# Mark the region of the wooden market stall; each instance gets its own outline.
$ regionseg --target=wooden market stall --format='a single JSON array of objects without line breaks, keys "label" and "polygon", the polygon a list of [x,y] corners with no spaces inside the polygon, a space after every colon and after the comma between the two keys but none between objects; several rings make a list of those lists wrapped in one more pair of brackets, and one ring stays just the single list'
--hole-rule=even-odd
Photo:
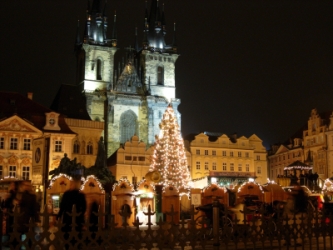
[{"label": "wooden market stall", "polygon": [[176,187],[172,186],[167,186],[163,188],[162,195],[162,212],[164,216],[164,220],[168,222],[173,222],[177,224],[178,224],[180,219],[180,200],[179,191]]},{"label": "wooden market stall", "polygon": [[128,221],[128,225],[132,226],[135,219],[135,205],[134,207],[135,191],[133,185],[126,179],[120,179],[118,182],[113,185],[112,194],[111,214],[114,215],[114,220],[116,224],[117,222],[117,227],[121,227],[122,225],[122,217],[120,213],[122,205],[126,202],[131,208],[132,213]]},{"label": "wooden market stall", "polygon": [[[87,221],[92,221],[92,219],[97,215],[92,213],[93,212],[97,213],[98,211],[104,213],[105,213],[105,191],[97,177],[93,176],[95,175],[89,175],[85,180],[80,189],[81,192],[85,194],[87,206],[86,214],[85,217]],[[104,223],[104,218],[103,221]]]},{"label": "wooden market stall", "polygon": [[[135,198],[136,202],[135,201],[136,207],[136,218],[139,218],[139,221],[143,223],[142,225],[147,225],[148,221],[148,210],[150,206],[150,213],[154,213],[156,209],[155,206],[155,188],[153,182],[150,181],[146,179],[142,179],[138,184]],[[155,223],[156,222],[156,218],[155,216],[151,216],[151,223]]]},{"label": "wooden market stall", "polygon": [[210,184],[210,185],[206,187],[203,189],[202,200],[202,204],[204,205],[208,204],[212,204],[214,200],[218,199],[221,204],[228,205],[228,193],[226,188],[217,184]]},{"label": "wooden market stall", "polygon": [[259,202],[263,202],[264,200],[264,190],[262,186],[260,184],[253,181],[247,181],[249,182],[244,182],[238,189],[237,193],[238,201],[237,203],[242,202],[248,202],[246,201],[253,202],[251,201],[255,202],[257,201]]},{"label": "wooden market stall", "polygon": [[264,202],[267,203],[272,203],[275,201],[286,201],[288,198],[288,193],[278,184],[274,182],[270,182],[262,186],[265,192],[264,193]]}]

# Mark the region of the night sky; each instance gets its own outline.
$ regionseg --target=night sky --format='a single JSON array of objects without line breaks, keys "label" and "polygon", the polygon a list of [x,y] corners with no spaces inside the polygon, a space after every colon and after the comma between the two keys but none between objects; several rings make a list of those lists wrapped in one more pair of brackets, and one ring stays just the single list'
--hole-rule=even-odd
[{"label": "night sky", "polygon": [[[180,56],[176,64],[176,96],[182,100],[179,109],[182,115],[182,122],[181,126],[183,135],[208,131],[249,136],[256,134],[263,140],[265,146],[286,140],[307,122],[311,109],[316,108],[321,112],[333,110],[333,34],[333,1],[319,1],[265,0],[261,1],[187,0],[164,0],[167,32],[166,40],[169,45],[172,41],[173,22],[177,22],[177,43]],[[0,28],[1,36],[0,74],[1,78],[1,90],[18,92],[25,94],[29,91],[34,93],[35,100],[49,107],[61,83],[74,84],[76,63],[74,49],[77,19],[84,20],[87,0],[11,0],[1,2]],[[122,49],[134,44],[134,30],[137,25],[141,43],[142,35],[145,0],[108,0],[107,11],[110,21],[108,38],[111,36],[113,12],[117,11],[118,48]],[[121,58],[123,52],[118,52],[117,57]],[[83,21],[80,30],[83,34]]]}]

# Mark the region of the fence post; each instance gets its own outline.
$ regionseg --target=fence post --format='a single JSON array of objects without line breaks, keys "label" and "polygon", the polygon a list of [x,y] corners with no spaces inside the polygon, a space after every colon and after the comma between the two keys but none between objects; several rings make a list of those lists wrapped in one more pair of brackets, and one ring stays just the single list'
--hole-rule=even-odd
[{"label": "fence post", "polygon": [[214,250],[218,250],[220,245],[219,238],[219,202],[217,199],[213,201],[213,236],[213,248]]}]

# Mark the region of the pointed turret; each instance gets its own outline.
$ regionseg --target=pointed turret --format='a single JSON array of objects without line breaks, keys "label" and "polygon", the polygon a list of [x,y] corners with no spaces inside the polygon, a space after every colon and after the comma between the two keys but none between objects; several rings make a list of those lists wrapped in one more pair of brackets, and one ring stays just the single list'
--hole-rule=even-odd
[{"label": "pointed turret", "polygon": [[113,25],[112,35],[111,42],[112,46],[115,47],[117,46],[117,38],[116,23],[116,12],[115,10]]},{"label": "pointed turret", "polygon": [[135,27],[135,39],[134,48],[137,53],[139,51],[138,38],[137,31],[137,27]]},{"label": "pointed turret", "polygon": [[105,0],[105,2],[103,12],[103,23],[104,27],[103,34],[104,42],[107,43],[108,41],[107,36],[108,20],[106,13],[106,11],[107,1]]},{"label": "pointed turret", "polygon": [[177,52],[177,48],[176,35],[176,23],[174,23],[174,30],[173,37],[172,50],[175,52]]},{"label": "pointed turret", "polygon": [[80,30],[80,24],[79,26],[80,22],[78,18],[77,27],[77,32],[76,36],[75,47],[79,46],[80,45],[81,45]]},{"label": "pointed turret", "polygon": [[164,37],[166,34],[166,24],[164,10],[164,4],[163,2],[162,14],[161,21],[162,30]]}]

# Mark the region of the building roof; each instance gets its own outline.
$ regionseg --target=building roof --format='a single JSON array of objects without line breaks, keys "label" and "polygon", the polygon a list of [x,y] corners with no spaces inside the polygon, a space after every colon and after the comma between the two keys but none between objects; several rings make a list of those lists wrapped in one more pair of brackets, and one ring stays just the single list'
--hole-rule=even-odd
[{"label": "building roof", "polygon": [[86,120],[91,120],[91,119],[87,111],[86,104],[86,99],[84,95],[81,90],[81,86],[77,85],[72,85],[62,84],[57,93],[56,96],[51,105],[51,109],[68,117],[69,118],[79,119]]},{"label": "building roof", "polygon": [[53,130],[45,130],[44,127],[46,124],[46,116],[45,114],[54,111],[46,107],[19,93],[13,92],[0,91],[0,108],[1,106],[0,115],[0,119],[3,120],[16,115],[30,123],[35,127],[40,130],[45,132],[60,133],[66,133],[75,134],[69,127],[66,123],[63,115],[60,114],[58,121],[59,127],[60,125],[61,130],[57,131]]}]

